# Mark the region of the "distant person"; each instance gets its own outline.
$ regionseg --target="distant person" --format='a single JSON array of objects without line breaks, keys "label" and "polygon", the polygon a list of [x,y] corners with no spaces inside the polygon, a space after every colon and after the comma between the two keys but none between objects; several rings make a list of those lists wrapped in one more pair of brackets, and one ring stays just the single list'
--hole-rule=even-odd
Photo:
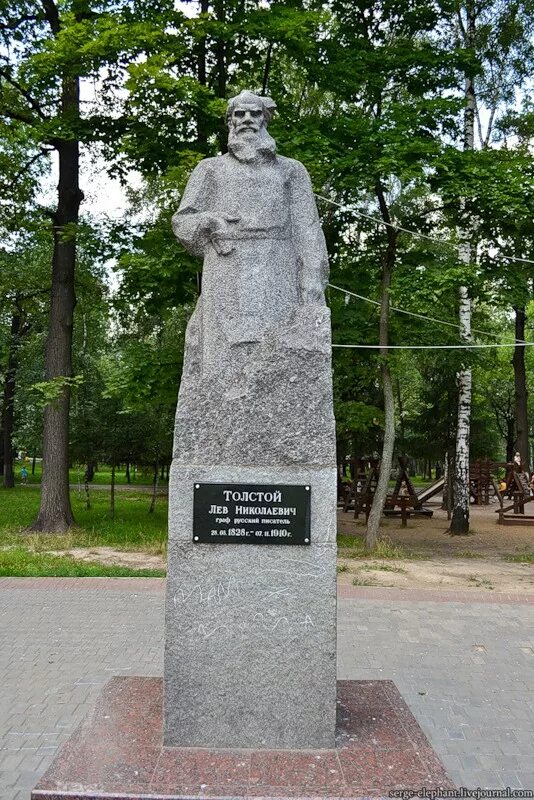
[{"label": "distant person", "polygon": [[28,482],[28,475],[29,475],[28,471],[24,465],[21,469],[20,473],[21,483],[22,485],[26,485]]}]

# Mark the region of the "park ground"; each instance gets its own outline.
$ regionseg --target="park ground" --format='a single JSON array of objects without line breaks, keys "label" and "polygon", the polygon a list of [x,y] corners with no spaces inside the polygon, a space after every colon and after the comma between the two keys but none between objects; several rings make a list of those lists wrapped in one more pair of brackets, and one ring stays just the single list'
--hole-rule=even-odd
[{"label": "park ground", "polygon": [[[434,518],[410,519],[405,529],[396,518],[384,519],[382,527],[382,539],[375,554],[369,556],[364,553],[365,522],[361,519],[355,520],[352,512],[338,512],[338,577],[341,585],[393,587],[401,589],[480,590],[503,592],[534,593],[534,527],[497,525],[496,505],[471,508],[471,533],[467,536],[450,537],[447,519],[438,502],[433,504]],[[149,513],[151,486],[138,483],[125,486],[123,474],[119,474],[114,517],[110,511],[110,493],[103,473],[90,491],[91,508],[87,509],[85,493],[74,472],[71,493],[77,526],[67,534],[59,536],[29,535],[25,530],[37,513],[39,498],[38,485],[18,486],[12,490],[0,490],[0,576],[45,576],[160,577],[165,574],[167,510],[166,485],[162,484],[153,513]]]}]

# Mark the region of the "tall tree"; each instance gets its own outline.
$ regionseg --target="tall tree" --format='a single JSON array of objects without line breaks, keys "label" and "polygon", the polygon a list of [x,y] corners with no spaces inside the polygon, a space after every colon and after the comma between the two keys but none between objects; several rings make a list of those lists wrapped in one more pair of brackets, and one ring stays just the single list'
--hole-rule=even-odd
[{"label": "tall tree", "polygon": [[384,412],[385,420],[380,472],[367,525],[366,536],[366,548],[371,551],[375,546],[378,538],[381,517],[386,499],[393,458],[395,439],[395,407],[392,377],[388,357],[389,321],[389,295],[393,271],[396,259],[398,230],[393,226],[382,184],[377,182],[376,191],[381,214],[386,225],[387,247],[383,256],[382,267],[381,297],[379,331],[379,343],[380,347],[382,384],[384,399]]},{"label": "tall tree", "polygon": [[526,312],[525,307],[515,307],[514,308],[515,318],[515,336],[516,344],[512,361],[514,370],[514,380],[515,390],[514,395],[515,439],[514,444],[516,449],[520,454],[522,463],[525,469],[529,469],[530,457],[528,416],[528,395],[525,356],[525,348],[522,343],[525,342],[525,330]]},{"label": "tall tree", "polygon": [[[53,246],[49,321],[45,360],[45,378],[53,389],[44,412],[43,471],[40,509],[31,529],[62,532],[73,523],[69,492],[68,473],[69,412],[72,377],[72,346],[74,311],[76,303],[75,286],[76,245],[80,204],[83,198],[80,186],[80,142],[116,140],[124,129],[124,117],[118,118],[112,98],[119,102],[118,88],[123,88],[129,62],[161,39],[167,26],[179,28],[184,16],[175,10],[171,2],[149,4],[147,8],[126,1],[117,3],[110,0],[73,0],[63,3],[52,0],[0,2],[0,35],[3,46],[0,58],[0,118],[31,131],[35,141],[55,150],[58,175],[57,202],[51,213]],[[100,96],[92,109],[82,113],[80,95],[83,79],[90,77],[100,82]],[[171,32],[166,39],[179,37]]]},{"label": "tall tree", "polygon": [[[459,535],[469,533],[469,514],[470,494],[469,467],[470,451],[469,447],[472,385],[472,371],[469,365],[463,365],[457,375],[458,395],[458,412],[456,433],[453,487],[453,509],[450,530],[451,534]],[[463,145],[464,151],[474,151],[474,132],[476,101],[474,79],[474,63],[469,63],[464,74],[464,115],[463,126],[464,134]],[[475,0],[467,0],[465,7],[465,20],[462,15],[462,9],[458,8],[458,19],[463,35],[465,49],[472,53],[475,47],[476,21]],[[461,285],[459,291],[459,318],[461,339],[467,343],[471,342],[471,301],[467,286]],[[459,263],[469,268],[473,253],[472,241],[474,237],[472,229],[465,222],[458,232],[459,244],[458,257]]]}]

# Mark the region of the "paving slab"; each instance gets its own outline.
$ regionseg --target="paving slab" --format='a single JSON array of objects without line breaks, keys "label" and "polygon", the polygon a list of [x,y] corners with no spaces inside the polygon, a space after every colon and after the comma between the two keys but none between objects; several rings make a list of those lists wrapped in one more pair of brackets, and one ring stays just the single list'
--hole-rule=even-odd
[{"label": "paving slab", "polygon": [[[346,587],[338,602],[338,680],[392,680],[456,786],[499,788],[517,779],[523,788],[534,789],[534,660],[523,649],[534,645],[534,615],[530,602],[519,597],[502,599],[493,592],[472,592],[469,601],[444,592],[413,593],[367,587]],[[0,800],[29,800],[29,789],[46,771],[59,747],[94,706],[102,687],[115,675],[163,676],[163,579],[34,579],[0,578]],[[473,648],[479,646],[480,664],[472,661]],[[450,738],[454,731],[462,731],[465,738]]]}]

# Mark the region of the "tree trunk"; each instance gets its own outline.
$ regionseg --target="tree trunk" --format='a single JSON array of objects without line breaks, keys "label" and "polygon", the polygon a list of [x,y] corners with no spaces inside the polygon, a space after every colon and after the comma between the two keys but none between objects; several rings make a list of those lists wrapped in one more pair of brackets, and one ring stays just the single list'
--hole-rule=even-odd
[{"label": "tree trunk", "polygon": [[153,513],[155,509],[159,483],[159,462],[157,458],[154,464],[153,489],[151,501],[149,509],[149,513]]},{"label": "tree trunk", "polygon": [[92,482],[94,478],[96,465],[94,461],[90,460],[88,460],[86,467],[86,480],[89,484],[90,483]]},{"label": "tree trunk", "polygon": [[[529,471],[530,459],[528,432],[528,398],[525,363],[525,347],[516,345],[512,361],[514,373],[515,399],[514,411],[515,423],[515,437],[514,446],[521,456],[521,461],[527,471]],[[514,307],[515,315],[515,336],[516,342],[525,342],[525,331],[526,313],[524,307]]]},{"label": "tree trunk", "polygon": [[[208,146],[208,133],[206,125],[206,119],[204,111],[204,97],[201,95],[201,101],[196,111],[196,117],[197,139],[199,147],[203,152],[207,152]],[[204,36],[199,39],[197,49],[197,77],[199,85],[205,87],[207,82],[206,59],[206,37]],[[209,11],[209,0],[200,0],[200,14],[207,14]]]},{"label": "tree trunk", "polygon": [[110,514],[112,519],[114,519],[115,513],[115,473],[116,469],[114,460],[113,459],[111,474],[111,481],[110,504]]},{"label": "tree trunk", "polygon": [[[441,510],[448,510],[449,493],[449,486],[450,466],[449,455],[448,450],[445,454],[444,467],[443,477],[444,479],[442,499]],[[448,519],[450,519],[450,515],[448,515]]]},{"label": "tree trunk", "polygon": [[[454,485],[454,506],[450,529],[451,535],[463,535],[469,533],[469,500],[470,496],[469,485],[469,448],[472,382],[472,372],[470,367],[466,367],[457,374],[458,394],[458,412],[456,438]],[[475,93],[474,79],[472,73],[466,73],[464,96],[465,100],[464,119],[464,151],[474,151]],[[460,313],[459,318],[461,339],[471,341],[471,305],[467,288],[461,285],[459,292],[460,298]],[[474,5],[470,1],[466,5],[467,18],[466,31],[466,46],[471,49],[475,48],[476,20]],[[468,266],[471,260],[470,232],[462,229],[459,233],[459,262]]]},{"label": "tree trunk", "polygon": [[35,452],[32,458],[32,462],[31,473],[33,477],[35,475],[36,461],[36,457]]},{"label": "tree trunk", "polygon": [[262,96],[265,96],[267,93],[269,82],[271,66],[273,45],[270,41],[267,51],[262,83]]},{"label": "tree trunk", "polygon": [[515,449],[515,431],[516,429],[515,420],[512,416],[506,419],[506,462],[512,462],[514,457]]},{"label": "tree trunk", "polygon": [[[215,91],[218,98],[225,99],[227,90],[226,43],[225,39],[221,35],[216,39],[215,48],[215,52],[217,71]],[[220,125],[218,133],[219,144],[222,153],[227,153],[228,131],[226,122],[224,119]],[[214,7],[217,20],[221,23],[225,23],[226,19],[225,8],[225,0],[216,0]]]},{"label": "tree trunk", "polygon": [[400,383],[399,379],[397,377],[396,382],[397,399],[399,420],[400,436],[400,445],[401,455],[404,456],[406,455],[405,446],[405,434],[404,411],[403,407]]},{"label": "tree trunk", "polygon": [[15,483],[14,466],[13,434],[14,428],[14,404],[16,384],[17,353],[20,342],[21,315],[18,309],[12,315],[11,321],[9,349],[7,367],[4,380],[3,411],[3,447],[4,477],[3,482],[4,488],[14,488]]},{"label": "tree trunk", "polygon": [[447,505],[446,503],[447,517],[448,521],[450,521],[452,517],[453,505],[453,500],[454,486],[453,488],[454,472],[453,467],[454,465],[452,456],[448,454],[448,464],[449,466],[447,476]]},{"label": "tree trunk", "polygon": [[84,487],[86,499],[86,509],[89,510],[91,509],[90,490],[89,482],[88,477],[88,472],[86,469],[84,476]]},{"label": "tree trunk", "polygon": [[396,255],[397,239],[397,232],[391,225],[391,220],[381,184],[378,182],[375,188],[379,203],[382,217],[387,224],[386,228],[388,241],[388,245],[383,259],[380,321],[379,334],[382,379],[384,400],[385,426],[379,477],[367,523],[366,538],[366,548],[369,552],[375,547],[379,534],[380,521],[387,495],[389,480],[391,472],[395,438],[395,423],[394,416],[395,412],[393,388],[388,359],[389,288]]},{"label": "tree trunk", "polygon": [[[455,465],[453,487],[454,505],[450,529],[451,535],[463,535],[469,532],[470,501],[469,478],[469,450],[472,380],[472,373],[470,367],[460,371],[457,376],[458,390],[458,416],[455,455]],[[471,337],[470,332],[471,306],[466,287],[460,287],[460,315],[461,335],[464,340],[469,341]],[[467,257],[468,259],[470,247],[466,245]]]},{"label": "tree trunk", "polygon": [[[76,300],[75,291],[76,231],[82,195],[79,188],[79,142],[75,140],[61,140],[57,145],[59,160],[58,206],[54,216],[54,244],[52,270],[51,304],[45,358],[45,380],[59,382],[61,389],[58,399],[47,404],[44,410],[43,449],[43,469],[40,508],[37,519],[31,526],[31,531],[64,532],[74,523],[70,500],[68,458],[70,388],[65,380],[72,376],[72,349],[73,317]],[[62,85],[62,113],[74,120],[79,117],[79,79],[75,77],[64,77]]]},{"label": "tree trunk", "polygon": [[131,483],[130,464],[129,460],[126,462],[126,466],[125,475],[127,484],[130,485]]}]

